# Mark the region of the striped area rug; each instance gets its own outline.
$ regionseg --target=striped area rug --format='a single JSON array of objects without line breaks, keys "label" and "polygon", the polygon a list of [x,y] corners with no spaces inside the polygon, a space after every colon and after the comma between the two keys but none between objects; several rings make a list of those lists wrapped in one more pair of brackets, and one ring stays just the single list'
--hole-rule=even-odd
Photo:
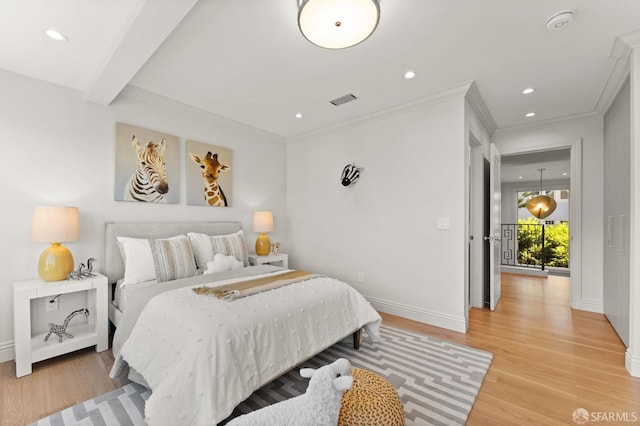
[{"label": "striped area rug", "polygon": [[[359,350],[353,350],[350,337],[325,350],[301,366],[317,368],[342,357],[350,360],[353,366],[375,372],[388,380],[396,388],[404,406],[407,426],[442,425],[464,425],[474,403],[492,359],[492,354],[465,346],[383,325],[381,329],[381,341],[373,345],[364,338]],[[143,414],[144,401],[148,396],[148,391],[140,386],[132,383],[123,387],[45,418],[34,424],[38,426],[49,425],[144,425]],[[258,390],[236,408],[231,418],[300,394],[306,390],[308,380],[300,377],[296,368]]]}]

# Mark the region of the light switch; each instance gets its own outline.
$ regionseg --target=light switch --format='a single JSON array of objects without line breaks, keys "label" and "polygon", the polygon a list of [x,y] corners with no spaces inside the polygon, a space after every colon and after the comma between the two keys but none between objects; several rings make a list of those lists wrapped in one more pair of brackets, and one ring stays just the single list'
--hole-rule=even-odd
[{"label": "light switch", "polygon": [[437,229],[440,230],[449,230],[450,228],[450,221],[449,217],[438,217],[437,220]]}]

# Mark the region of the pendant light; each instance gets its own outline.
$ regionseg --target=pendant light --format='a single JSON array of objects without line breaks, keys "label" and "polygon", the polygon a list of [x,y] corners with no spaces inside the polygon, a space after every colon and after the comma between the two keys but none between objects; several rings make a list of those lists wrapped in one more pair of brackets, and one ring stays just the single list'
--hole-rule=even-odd
[{"label": "pendant light", "polygon": [[367,39],[375,30],[379,22],[380,10],[378,0],[298,0],[299,9],[298,18],[298,24],[301,32],[306,39],[317,46],[330,49],[341,49],[353,46]]},{"label": "pendant light", "polygon": [[543,195],[542,184],[542,174],[545,169],[538,169],[540,172],[540,190],[539,195],[533,197],[527,202],[526,207],[531,214],[538,219],[543,219],[551,215],[555,211],[557,204],[555,200],[547,195]]}]

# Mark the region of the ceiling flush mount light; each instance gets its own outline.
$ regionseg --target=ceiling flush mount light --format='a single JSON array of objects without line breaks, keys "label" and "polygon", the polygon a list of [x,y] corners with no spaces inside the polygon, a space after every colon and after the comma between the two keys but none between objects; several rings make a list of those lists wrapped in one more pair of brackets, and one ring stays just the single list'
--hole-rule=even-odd
[{"label": "ceiling flush mount light", "polygon": [[546,22],[546,27],[548,31],[557,31],[562,29],[568,25],[573,21],[574,16],[574,12],[570,10],[562,11],[555,14],[548,18]]},{"label": "ceiling flush mount light", "polygon": [[48,29],[43,32],[50,38],[57,41],[68,41],[68,38],[63,34],[56,30],[52,29]]},{"label": "ceiling flush mount light", "polygon": [[370,36],[378,25],[380,14],[379,4],[378,0],[298,0],[299,7],[298,24],[301,32],[308,41],[320,47],[331,49],[338,49],[347,48],[359,44]]},{"label": "ceiling flush mount light", "polygon": [[536,90],[532,88],[527,88],[522,91],[522,94],[527,95],[532,93]]},{"label": "ceiling flush mount light", "polygon": [[404,74],[404,78],[407,79],[413,79],[416,75],[417,74],[413,71],[409,70]]},{"label": "ceiling flush mount light", "polygon": [[526,207],[529,212],[535,217],[539,219],[543,219],[551,215],[555,211],[557,204],[555,200],[547,195],[543,195],[542,184],[542,174],[545,169],[538,169],[540,172],[540,190],[539,195],[533,197],[527,202]]},{"label": "ceiling flush mount light", "polygon": [[530,118],[535,116],[536,115],[535,112],[530,112],[526,114],[525,117]]}]

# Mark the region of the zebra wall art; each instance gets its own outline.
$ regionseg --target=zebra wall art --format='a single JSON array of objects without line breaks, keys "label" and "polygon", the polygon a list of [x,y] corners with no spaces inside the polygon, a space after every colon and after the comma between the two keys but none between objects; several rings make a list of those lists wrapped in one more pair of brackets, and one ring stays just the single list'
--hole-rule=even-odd
[{"label": "zebra wall art", "polygon": [[116,128],[116,159],[114,200],[118,200],[148,203],[178,203],[180,186],[179,141],[177,137],[163,133],[136,127],[127,124],[117,123]]},{"label": "zebra wall art", "polygon": [[125,200],[129,201],[152,202],[164,202],[164,196],[169,190],[166,168],[165,151],[166,153],[166,140],[164,139],[159,143],[150,140],[146,145],[142,146],[134,134],[131,143],[136,155],[136,170],[132,175],[125,188]]}]

